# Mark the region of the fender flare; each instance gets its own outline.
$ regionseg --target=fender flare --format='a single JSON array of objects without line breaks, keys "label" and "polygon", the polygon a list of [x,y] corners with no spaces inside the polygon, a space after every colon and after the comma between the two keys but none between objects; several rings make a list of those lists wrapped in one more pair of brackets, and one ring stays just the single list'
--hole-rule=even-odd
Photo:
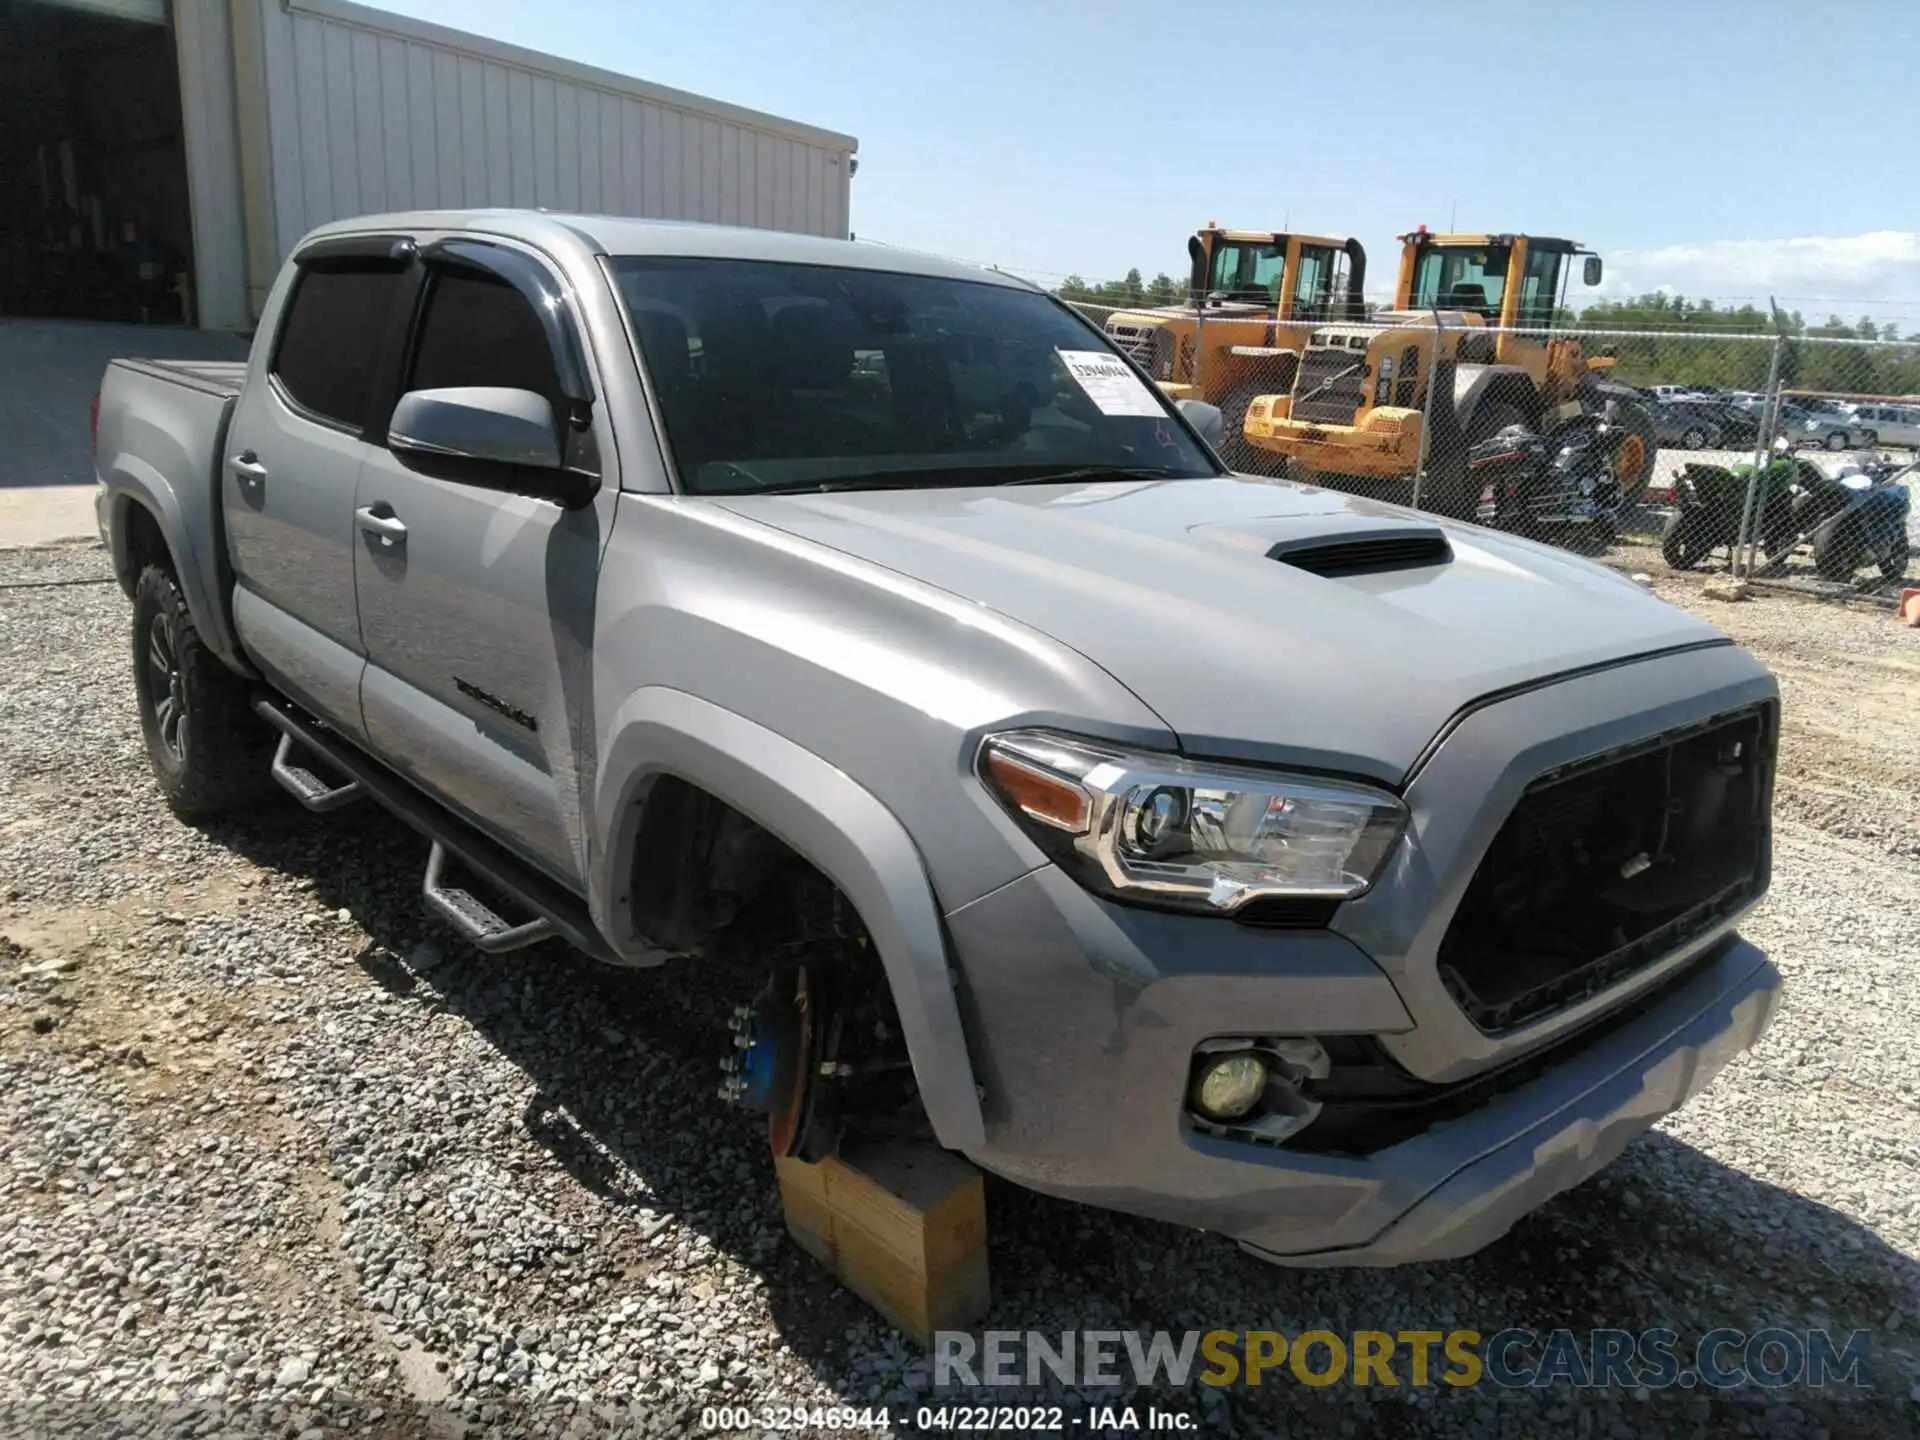
[{"label": "fender flare", "polygon": [[175,490],[162,472],[135,454],[122,452],[101,466],[100,476],[109,496],[107,539],[111,563],[123,589],[130,596],[139,576],[132,573],[129,534],[129,508],[139,506],[153,519],[170,556],[183,599],[200,637],[224,664],[242,674],[251,675],[254,669],[240,652],[228,615],[203,580],[209,566],[218,569],[219,558],[198,556]]},{"label": "fender flare", "polygon": [[948,956],[941,911],[914,840],[890,810],[846,773],[755,721],[678,689],[646,686],[628,697],[613,716],[598,767],[588,888],[589,904],[598,928],[616,950],[639,960],[650,949],[632,929],[628,881],[638,824],[637,795],[652,777],[669,773],[699,786],[767,829],[816,867],[846,894],[866,925],[891,987],[923,1104],[941,1145],[967,1153],[985,1145],[984,1123]]},{"label": "fender flare", "polygon": [[[1531,381],[1523,369],[1514,365],[1468,363],[1456,365],[1454,380],[1454,404],[1459,424],[1463,432],[1470,428],[1474,414],[1480,404],[1499,390],[1505,390],[1516,377],[1531,395],[1533,389]],[[1537,396],[1532,405],[1523,406],[1532,414],[1537,413]]]}]

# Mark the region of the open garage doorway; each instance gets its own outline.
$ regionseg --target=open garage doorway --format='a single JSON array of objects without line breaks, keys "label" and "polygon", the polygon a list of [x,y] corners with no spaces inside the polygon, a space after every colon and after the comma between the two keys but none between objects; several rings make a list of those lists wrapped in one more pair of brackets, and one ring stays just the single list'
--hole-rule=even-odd
[{"label": "open garage doorway", "polygon": [[0,317],[62,318],[177,325],[194,323],[192,236],[178,64],[164,0],[0,0]]}]

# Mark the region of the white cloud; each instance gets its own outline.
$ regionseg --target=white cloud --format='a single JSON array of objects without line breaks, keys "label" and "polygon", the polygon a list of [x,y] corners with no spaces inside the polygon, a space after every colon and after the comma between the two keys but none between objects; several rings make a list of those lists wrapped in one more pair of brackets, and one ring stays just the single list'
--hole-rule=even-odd
[{"label": "white cloud", "polygon": [[1610,298],[1660,291],[1738,303],[1748,299],[1763,307],[1768,296],[1777,296],[1783,308],[1812,313],[1827,307],[1852,318],[1862,312],[1900,318],[1920,314],[1920,232],[1887,230],[1852,236],[1727,240],[1610,253],[1602,293]]}]

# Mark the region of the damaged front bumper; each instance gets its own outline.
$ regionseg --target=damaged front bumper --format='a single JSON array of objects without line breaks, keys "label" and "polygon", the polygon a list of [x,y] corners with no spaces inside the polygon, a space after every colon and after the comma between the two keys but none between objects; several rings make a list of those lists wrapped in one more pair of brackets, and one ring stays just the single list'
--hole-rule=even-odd
[{"label": "damaged front bumper", "polygon": [[1413,1025],[1392,984],[1360,948],[1332,931],[1267,931],[1109,905],[1048,866],[949,915],[975,1062],[985,1083],[986,1143],[972,1158],[1004,1177],[1047,1194],[1226,1234],[1260,1257],[1284,1264],[1377,1266],[1458,1257],[1483,1247],[1540,1204],[1603,1168],[1630,1140],[1695,1095],[1725,1063],[1758,1040],[1778,1005],[1780,976],[1759,949],[1729,933],[1706,938],[1673,980],[1611,1017],[1595,1038],[1566,1042],[1514,1087],[1410,1137],[1364,1155],[1303,1152],[1204,1133],[1186,1119],[1182,1102],[1195,1042],[1215,1034],[1395,1034]]}]

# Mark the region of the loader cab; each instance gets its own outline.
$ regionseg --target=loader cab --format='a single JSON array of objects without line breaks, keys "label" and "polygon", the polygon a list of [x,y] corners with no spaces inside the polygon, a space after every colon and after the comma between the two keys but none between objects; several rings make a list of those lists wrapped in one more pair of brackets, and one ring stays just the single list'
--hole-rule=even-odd
[{"label": "loader cab", "polygon": [[1361,318],[1365,311],[1361,299],[1365,275],[1365,251],[1357,240],[1267,232],[1241,232],[1208,225],[1189,240],[1192,292],[1209,306],[1253,304],[1273,310],[1275,319],[1316,323],[1327,320]]},{"label": "loader cab", "polygon": [[1477,314],[1484,323],[1512,329],[1549,330],[1562,307],[1576,256],[1585,258],[1581,271],[1584,284],[1597,284],[1600,274],[1599,259],[1572,240],[1508,234],[1492,235],[1433,234],[1422,229],[1402,236],[1403,254],[1396,308],[1404,310],[1443,310]]}]

